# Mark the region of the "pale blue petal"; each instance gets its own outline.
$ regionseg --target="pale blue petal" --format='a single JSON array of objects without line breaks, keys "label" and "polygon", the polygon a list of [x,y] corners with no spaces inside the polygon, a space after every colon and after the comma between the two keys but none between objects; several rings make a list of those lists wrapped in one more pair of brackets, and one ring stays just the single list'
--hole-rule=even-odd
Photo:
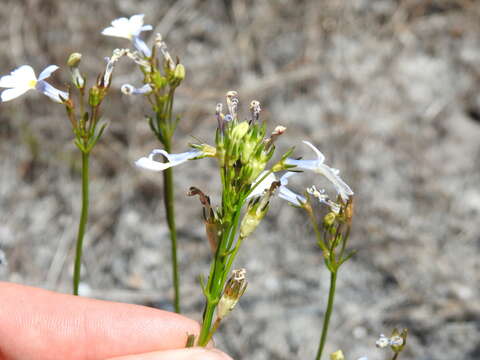
[{"label": "pale blue petal", "polygon": [[62,98],[64,99],[68,99],[68,93],[61,91],[44,81],[38,81],[36,85],[36,89],[56,102],[61,103],[63,102]]},{"label": "pale blue petal", "polygon": [[320,164],[316,171],[316,172],[325,176],[334,186],[337,192],[341,197],[344,202],[347,202],[349,196],[354,194],[348,185],[342,180],[338,174],[338,172],[328,166],[324,164]]},{"label": "pale blue petal", "polygon": [[135,48],[146,57],[150,57],[151,55],[151,51],[144,41],[137,36],[133,36],[132,41]]},{"label": "pale blue petal", "polygon": [[60,68],[56,65],[49,65],[48,67],[43,70],[40,74],[38,78],[38,82],[39,81],[43,80],[49,77],[54,72]]},{"label": "pale blue petal", "polygon": [[317,160],[319,163],[323,163],[325,159],[325,157],[313,144],[308,141],[303,141],[303,143],[310,147],[315,153],[317,156]]}]

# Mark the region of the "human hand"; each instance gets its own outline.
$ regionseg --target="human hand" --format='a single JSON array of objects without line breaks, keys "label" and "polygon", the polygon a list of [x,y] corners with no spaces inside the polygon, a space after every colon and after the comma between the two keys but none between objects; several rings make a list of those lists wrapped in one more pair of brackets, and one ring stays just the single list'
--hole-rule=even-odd
[{"label": "human hand", "polygon": [[195,348],[185,348],[187,334],[199,334],[199,325],[194,321],[180,315],[142,306],[96,300],[57,293],[11,283],[0,282],[0,360],[56,360],[60,359],[77,360],[192,360],[232,360],[229,356],[215,349]]}]

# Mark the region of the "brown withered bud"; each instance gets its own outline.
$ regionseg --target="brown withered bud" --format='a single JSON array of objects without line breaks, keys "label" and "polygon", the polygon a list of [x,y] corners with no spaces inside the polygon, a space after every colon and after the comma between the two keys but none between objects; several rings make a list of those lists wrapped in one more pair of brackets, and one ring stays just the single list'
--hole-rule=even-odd
[{"label": "brown withered bud", "polygon": [[222,109],[223,107],[221,103],[218,103],[216,107],[216,116],[218,124],[218,127],[221,133],[223,134],[224,130],[225,121],[224,117],[225,118],[224,114],[222,113]]},{"label": "brown withered bud", "polygon": [[248,283],[246,277],[246,270],[242,268],[243,269],[233,270],[232,273],[225,286],[223,294],[218,304],[217,311],[217,318],[221,320],[222,319],[231,312],[238,302],[240,298],[244,293],[247,287]]},{"label": "brown withered bud", "polygon": [[238,93],[235,91],[228,91],[226,95],[226,101],[228,110],[233,120],[237,120],[237,110],[239,102]]},{"label": "brown withered bud", "polygon": [[220,228],[216,216],[215,211],[212,209],[209,196],[205,195],[201,190],[195,187],[190,187],[189,191],[187,192],[187,196],[193,196],[198,195],[201,203],[203,207],[203,216],[206,230],[207,238],[209,242],[211,249],[212,253],[215,253],[218,245],[219,233]]},{"label": "brown withered bud", "polygon": [[257,122],[259,120],[259,116],[261,111],[260,102],[256,100],[252,100],[249,106],[249,108],[251,112],[251,120],[249,121],[249,125],[250,124]]}]

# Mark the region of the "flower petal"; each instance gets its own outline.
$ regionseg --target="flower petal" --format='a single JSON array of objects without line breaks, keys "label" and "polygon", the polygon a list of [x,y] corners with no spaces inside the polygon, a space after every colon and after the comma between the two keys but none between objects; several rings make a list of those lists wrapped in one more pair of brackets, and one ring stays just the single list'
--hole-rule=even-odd
[{"label": "flower petal", "polygon": [[112,27],[106,27],[101,33],[102,35],[122,38],[131,39],[131,35],[128,28]]},{"label": "flower petal", "polygon": [[145,25],[141,27],[141,31],[140,32],[146,31],[150,31],[154,29],[153,28],[152,25]]},{"label": "flower petal", "polygon": [[54,101],[59,103],[63,103],[62,97],[64,99],[68,99],[68,93],[59,90],[54,87],[48,83],[42,80],[37,82],[36,86],[36,90],[37,90],[50,98]]},{"label": "flower petal", "polygon": [[37,81],[34,71],[32,67],[28,65],[23,65],[12,71],[10,75],[3,76],[0,80],[0,87],[10,88],[19,87],[28,87],[29,83]]},{"label": "flower petal", "polygon": [[9,101],[16,98],[20,96],[29,90],[31,90],[31,88],[25,87],[15,87],[17,88],[12,88],[5,90],[1,93],[1,101],[4,102]]},{"label": "flower petal", "polygon": [[286,186],[282,185],[279,190],[279,197],[287,201],[296,206],[302,206],[306,201],[306,199],[302,196],[301,195],[294,192],[288,188]]},{"label": "flower petal", "polygon": [[130,23],[131,28],[136,28],[140,29],[143,25],[144,21],[144,14],[137,14],[132,16],[131,16],[129,20],[129,25]]},{"label": "flower petal", "polygon": [[338,170],[330,168],[330,167],[324,164],[320,164],[316,171],[316,172],[325,176],[334,186],[337,192],[341,197],[344,202],[346,202],[350,196],[354,194],[348,185],[342,180],[338,174]]},{"label": "flower petal", "polygon": [[38,80],[39,81],[46,79],[46,78],[50,77],[50,75],[58,69],[59,69],[59,66],[55,65],[50,65],[42,71],[39,75]]},{"label": "flower petal", "polygon": [[[181,164],[187,161],[203,155],[202,151],[196,149],[188,151],[184,153],[176,154],[168,154],[165,150],[161,149],[155,149],[150,153],[148,157],[143,157],[134,163],[138,166],[149,170],[158,171],[162,171],[170,167],[176,166]],[[163,162],[155,161],[154,157],[159,154],[165,156],[169,162]]]},{"label": "flower petal", "polygon": [[310,147],[316,154],[317,156],[317,160],[319,163],[323,163],[325,159],[325,157],[313,144],[308,141],[305,141],[304,139],[303,143]]},{"label": "flower petal", "polygon": [[137,36],[133,36],[132,40],[133,44],[136,49],[147,57],[150,57],[151,55],[151,51],[150,49],[142,39]]},{"label": "flower petal", "polygon": [[156,171],[162,171],[172,166],[172,163],[166,163],[158,162],[153,160],[148,157],[143,157],[135,161],[135,165],[142,168],[149,170]]},{"label": "flower petal", "polygon": [[270,174],[257,185],[256,185],[267,173],[267,171],[263,171],[257,178],[252,185],[253,186],[251,187],[256,186],[246,199],[247,200],[256,196],[261,196],[266,190],[270,189],[271,186],[273,182],[277,181],[277,179],[274,173]]}]

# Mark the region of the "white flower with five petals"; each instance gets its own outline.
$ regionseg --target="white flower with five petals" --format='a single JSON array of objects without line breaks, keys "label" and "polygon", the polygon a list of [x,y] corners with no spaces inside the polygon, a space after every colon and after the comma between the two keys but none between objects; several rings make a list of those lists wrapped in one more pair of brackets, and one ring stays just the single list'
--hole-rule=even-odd
[{"label": "white flower with five petals", "polygon": [[315,152],[317,156],[317,160],[308,160],[286,159],[285,164],[295,166],[299,169],[312,171],[316,173],[320,174],[326,177],[334,186],[337,192],[341,197],[344,202],[347,202],[349,197],[354,194],[348,185],[340,178],[339,174],[339,170],[331,168],[328,165],[324,164],[325,157],[314,145],[307,141],[302,141]]},{"label": "white flower with five petals", "polygon": [[102,32],[102,34],[108,36],[124,38],[130,40],[138,51],[142,53],[147,57],[151,57],[151,51],[145,43],[140,37],[141,32],[146,31],[150,31],[154,28],[150,25],[143,25],[144,21],[144,14],[137,14],[139,15],[134,15],[129,18],[123,17],[116,19],[111,22],[111,26],[106,28]]},{"label": "white flower with five petals", "polygon": [[[150,153],[148,157],[143,157],[136,161],[135,165],[142,168],[154,171],[162,171],[171,167],[176,166],[188,161],[205,155],[201,150],[195,149],[182,153],[178,154],[168,154],[165,150],[155,149]],[[167,158],[168,162],[160,162],[153,159],[157,155],[162,155]]]},{"label": "white flower with five petals", "polygon": [[56,102],[63,103],[62,99],[68,99],[68,93],[58,90],[44,80],[48,78],[55,71],[60,67],[54,65],[50,65],[41,72],[38,78],[36,77],[34,69],[28,65],[23,65],[12,71],[10,75],[7,75],[0,78],[0,88],[8,88],[2,92],[1,97],[2,103],[16,98],[22,95],[28,91],[34,89],[49,97]]}]

